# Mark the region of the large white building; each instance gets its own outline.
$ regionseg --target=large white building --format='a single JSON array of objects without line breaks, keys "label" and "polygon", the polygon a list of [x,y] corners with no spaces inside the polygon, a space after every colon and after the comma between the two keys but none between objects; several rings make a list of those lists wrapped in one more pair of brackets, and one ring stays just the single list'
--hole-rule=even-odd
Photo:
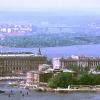
[{"label": "large white building", "polygon": [[99,65],[100,65],[100,57],[94,57],[80,56],[72,56],[70,57],[65,57],[67,58],[61,57],[57,58],[53,58],[53,69],[61,69],[68,68],[72,65],[77,65],[75,66],[83,67],[94,68]]},{"label": "large white building", "polygon": [[16,53],[14,52],[8,52],[0,53],[0,73],[2,74],[11,73],[14,72],[12,73],[21,72],[25,72],[33,70],[36,71],[38,70],[38,66],[41,64],[46,64],[47,62],[47,57],[46,56],[41,54],[40,49],[38,54],[34,54],[30,52],[19,52],[21,53],[17,52]]}]

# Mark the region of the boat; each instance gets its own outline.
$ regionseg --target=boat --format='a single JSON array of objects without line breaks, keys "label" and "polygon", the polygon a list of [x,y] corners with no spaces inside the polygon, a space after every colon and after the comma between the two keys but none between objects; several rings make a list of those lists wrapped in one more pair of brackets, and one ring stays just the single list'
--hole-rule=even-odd
[{"label": "boat", "polygon": [[5,91],[1,90],[0,89],[0,93],[5,93]]}]

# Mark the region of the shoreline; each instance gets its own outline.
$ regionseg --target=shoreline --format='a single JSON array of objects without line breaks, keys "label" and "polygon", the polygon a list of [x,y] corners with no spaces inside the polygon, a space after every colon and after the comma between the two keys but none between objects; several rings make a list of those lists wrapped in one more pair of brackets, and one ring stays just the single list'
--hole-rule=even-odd
[{"label": "shoreline", "polygon": [[53,88],[41,86],[40,88],[40,86],[36,87],[33,86],[35,85],[27,86],[25,84],[21,85],[23,84],[12,84],[14,85],[9,85],[9,87],[15,88],[19,89],[17,88],[23,89],[35,91],[40,92],[51,92],[64,93],[70,93],[83,92],[100,92],[100,86],[96,87],[97,86],[92,86],[88,87],[84,86],[81,85],[81,88],[79,85],[79,88],[77,88],[77,86],[73,88],[72,87],[70,88]]},{"label": "shoreline", "polygon": [[25,87],[20,86],[20,88],[22,88],[36,91],[47,92],[59,92],[63,93],[72,92],[100,92],[100,86],[82,86],[82,84],[80,88],[80,85],[78,89],[77,87],[71,88],[55,88],[45,87],[41,87],[37,86],[39,87],[29,86],[23,86]]},{"label": "shoreline", "polygon": [[57,89],[47,88],[40,87],[35,89],[30,89],[33,90],[45,92],[59,92],[63,93],[70,92],[100,92],[100,89],[70,89],[58,88]]},{"label": "shoreline", "polygon": [[26,89],[35,91],[46,92],[59,92],[63,93],[72,92],[100,92],[100,85],[90,86],[92,85],[69,85],[68,88],[51,88],[47,86],[40,86],[32,85],[28,85],[21,83],[15,82],[11,84],[9,84],[9,87],[15,88],[13,87],[17,88]]}]

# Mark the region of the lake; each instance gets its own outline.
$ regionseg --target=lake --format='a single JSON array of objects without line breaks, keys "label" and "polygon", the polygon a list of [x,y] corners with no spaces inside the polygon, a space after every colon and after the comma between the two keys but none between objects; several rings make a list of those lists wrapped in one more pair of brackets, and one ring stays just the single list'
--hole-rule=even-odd
[{"label": "lake", "polygon": [[[49,60],[50,59],[54,57],[67,56],[75,55],[79,55],[94,56],[100,56],[100,44],[92,44],[90,45],[74,45],[70,46],[56,47],[51,47],[41,48],[42,53],[48,56]],[[26,52],[30,52],[37,53],[38,52],[38,48],[0,48],[0,51],[3,52],[24,52],[22,51]]]}]

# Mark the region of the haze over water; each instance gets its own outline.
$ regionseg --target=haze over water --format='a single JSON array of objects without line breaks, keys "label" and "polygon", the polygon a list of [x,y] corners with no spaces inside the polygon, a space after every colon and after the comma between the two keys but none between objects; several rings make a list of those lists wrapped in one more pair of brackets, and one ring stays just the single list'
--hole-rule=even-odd
[{"label": "haze over water", "polygon": [[[100,57],[100,51],[99,53],[100,49],[100,44],[96,44],[92,45],[77,45],[69,46],[57,47],[53,47],[41,48],[42,53],[45,55],[47,55],[48,58],[51,59],[55,57],[59,57],[63,56],[67,57],[65,56],[78,55],[82,55],[89,56]],[[36,54],[37,52],[38,54],[38,48],[0,48],[0,51],[3,52],[32,52]]]}]

